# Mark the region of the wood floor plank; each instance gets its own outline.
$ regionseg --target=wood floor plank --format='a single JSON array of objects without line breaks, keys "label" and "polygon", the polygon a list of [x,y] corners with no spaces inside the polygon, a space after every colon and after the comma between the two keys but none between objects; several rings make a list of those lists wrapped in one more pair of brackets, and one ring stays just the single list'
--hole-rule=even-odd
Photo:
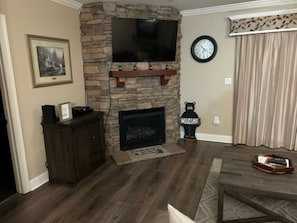
[{"label": "wood floor plank", "polygon": [[157,215],[167,214],[167,204],[170,203],[192,218],[194,218],[209,170],[214,157],[221,157],[223,149],[228,144],[198,141],[193,143],[180,140],[179,145],[185,149],[185,153],[162,158],[144,161],[120,166],[116,166],[110,158],[89,176],[75,186],[71,187],[67,185],[57,184],[46,184],[34,191],[25,195],[18,195],[0,204],[0,223],[28,223],[49,223],[53,222],[58,223],[88,222],[105,223],[153,223]]}]

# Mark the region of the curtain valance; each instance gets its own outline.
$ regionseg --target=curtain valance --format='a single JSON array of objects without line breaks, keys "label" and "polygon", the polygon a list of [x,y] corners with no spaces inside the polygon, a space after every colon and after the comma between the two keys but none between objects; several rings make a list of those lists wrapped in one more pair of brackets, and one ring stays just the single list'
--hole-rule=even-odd
[{"label": "curtain valance", "polygon": [[261,33],[275,32],[286,31],[290,31],[297,30],[297,9],[291,10],[275,11],[263,13],[245,14],[246,15],[229,16],[230,22],[230,36]]}]

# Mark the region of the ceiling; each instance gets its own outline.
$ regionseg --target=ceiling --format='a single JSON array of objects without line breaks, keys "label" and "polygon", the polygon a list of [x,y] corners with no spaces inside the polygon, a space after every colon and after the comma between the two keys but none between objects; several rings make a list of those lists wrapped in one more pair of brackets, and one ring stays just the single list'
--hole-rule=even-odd
[{"label": "ceiling", "polygon": [[[201,8],[218,6],[231,4],[247,2],[253,2],[251,1],[259,2],[259,0],[150,0],[149,2],[146,0],[115,0],[113,1],[135,4],[143,4],[158,5],[162,5],[167,6],[165,5],[171,6],[179,10],[179,11],[193,9]],[[83,4],[95,2],[107,2],[112,0],[76,0],[74,1],[79,2]],[[265,1],[267,0],[263,0],[261,1]]]}]

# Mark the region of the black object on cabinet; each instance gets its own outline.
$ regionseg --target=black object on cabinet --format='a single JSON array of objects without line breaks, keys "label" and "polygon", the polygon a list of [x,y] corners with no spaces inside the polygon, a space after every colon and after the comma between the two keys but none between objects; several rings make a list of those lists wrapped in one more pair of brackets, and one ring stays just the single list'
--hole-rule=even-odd
[{"label": "black object on cabinet", "polygon": [[50,182],[66,182],[72,184],[76,183],[88,175],[101,164],[105,161],[105,149],[103,125],[103,112],[91,112],[77,117],[72,120],[61,122],[52,123],[42,122],[48,169]]},{"label": "black object on cabinet", "polygon": [[46,122],[49,123],[47,122],[53,123],[57,121],[57,118],[55,112],[55,106],[53,105],[43,105],[42,108],[42,114],[43,114],[42,118],[42,122]]}]

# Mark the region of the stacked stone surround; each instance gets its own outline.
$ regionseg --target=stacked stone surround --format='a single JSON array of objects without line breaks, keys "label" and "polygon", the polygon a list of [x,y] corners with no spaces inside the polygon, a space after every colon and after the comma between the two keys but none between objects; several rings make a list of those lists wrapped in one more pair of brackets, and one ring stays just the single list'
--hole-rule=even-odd
[{"label": "stacked stone surround", "polygon": [[[118,111],[125,110],[143,109],[157,107],[165,107],[166,125],[166,143],[175,143],[179,138],[180,92],[180,38],[181,40],[180,25],[181,17],[178,11],[172,7],[162,6],[138,5],[110,2],[99,2],[84,5],[81,10],[80,18],[81,28],[81,40],[84,64],[84,70],[86,97],[86,104],[96,110],[105,112],[105,131],[106,149],[108,154],[120,151],[119,138],[119,134]],[[138,70],[145,70],[149,67],[148,63],[112,63],[111,24],[112,17],[131,18],[153,18],[167,20],[175,20],[179,21],[177,44],[176,61],[172,62],[158,62],[150,63],[153,70],[165,69],[166,65],[171,69],[177,70],[177,75],[171,75],[167,85],[160,85],[160,76],[146,77],[132,77],[126,78],[125,86],[119,89],[116,84],[116,79],[109,76],[109,71],[116,71],[120,65],[123,70],[133,70],[136,64]]]}]

